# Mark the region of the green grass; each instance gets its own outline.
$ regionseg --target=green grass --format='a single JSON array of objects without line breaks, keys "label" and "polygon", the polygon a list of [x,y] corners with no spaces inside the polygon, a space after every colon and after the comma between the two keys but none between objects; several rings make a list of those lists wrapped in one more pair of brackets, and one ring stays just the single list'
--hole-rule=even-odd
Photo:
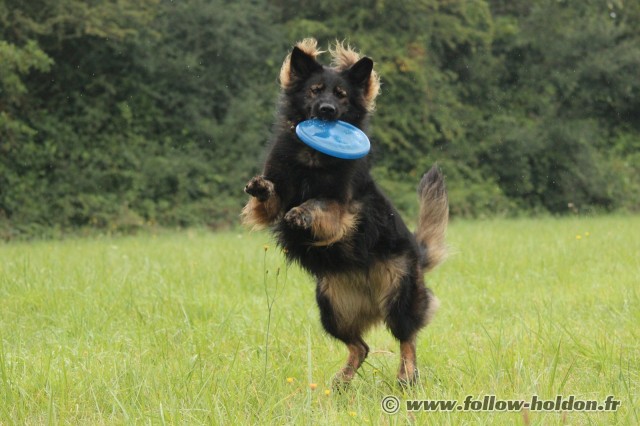
[{"label": "green grass", "polygon": [[[77,239],[0,245],[0,424],[380,424],[636,424],[640,423],[640,217],[605,217],[452,223],[448,234],[454,255],[426,279],[443,303],[433,323],[420,334],[418,348],[421,383],[404,394],[395,384],[399,347],[383,327],[366,336],[373,351],[348,392],[325,394],[332,377],[347,356],[344,346],[325,335],[319,323],[312,280],[295,266],[287,267],[267,234],[189,232],[114,238]],[[502,399],[555,398],[557,394],[601,401],[611,394],[623,402],[617,412],[494,412],[408,413],[404,407],[396,415],[385,414],[379,406],[383,396],[390,394],[405,399],[458,399],[494,395]]]}]

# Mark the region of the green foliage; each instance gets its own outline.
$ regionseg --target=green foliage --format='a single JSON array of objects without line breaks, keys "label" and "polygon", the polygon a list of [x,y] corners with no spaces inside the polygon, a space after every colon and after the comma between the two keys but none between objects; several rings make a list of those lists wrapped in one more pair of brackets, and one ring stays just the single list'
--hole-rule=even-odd
[{"label": "green foliage", "polygon": [[[638,107],[637,96],[640,92],[637,79],[632,76],[640,66],[639,33],[630,29],[626,22],[600,2],[586,2],[570,5],[566,2],[538,1],[517,22],[519,29],[514,30],[514,18],[503,21],[501,40],[496,44],[505,61],[496,80],[501,91],[486,93],[486,107],[501,110],[487,129],[490,135],[486,158],[506,195],[528,208],[542,206],[552,212],[562,212],[569,204],[586,209],[638,208],[638,203],[620,195],[619,174],[612,173],[614,157],[609,151],[614,139],[611,135],[620,131],[628,133],[627,148],[636,153],[633,140],[638,140]],[[626,175],[638,189],[638,174],[631,173]]]},{"label": "green foliage", "polygon": [[235,222],[245,197],[241,190],[245,181],[257,172],[268,137],[278,90],[276,80],[281,60],[295,41],[312,35],[323,45],[343,38],[374,59],[383,84],[371,130],[376,160],[376,175],[401,208],[410,214],[415,210],[413,191],[420,175],[437,161],[448,177],[453,215],[472,217],[539,212],[565,213],[573,210],[640,210],[640,82],[640,7],[633,2],[565,2],[538,0],[523,4],[498,0],[472,1],[415,0],[403,2],[360,0],[353,2],[316,1],[303,6],[291,0],[225,1],[124,0],[113,2],[3,0],[0,4],[0,228],[5,237],[82,227],[128,230],[151,224],[226,226]]}]

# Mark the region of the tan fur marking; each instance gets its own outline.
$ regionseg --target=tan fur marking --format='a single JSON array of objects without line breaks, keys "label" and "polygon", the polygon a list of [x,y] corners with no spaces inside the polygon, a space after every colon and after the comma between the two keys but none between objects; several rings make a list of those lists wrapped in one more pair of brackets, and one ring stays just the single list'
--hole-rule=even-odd
[{"label": "tan fur marking", "polygon": [[335,90],[335,92],[338,97],[345,98],[348,96],[347,91],[341,87],[336,87]]},{"label": "tan fur marking", "polygon": [[[310,199],[286,213],[285,219],[295,226],[299,226],[311,230],[316,241],[311,245],[318,246],[327,246],[342,240],[348,240],[348,237],[354,232],[358,222],[358,214],[360,207],[360,203],[354,203],[346,205],[337,201],[313,199]],[[309,156],[308,161],[314,157]]]},{"label": "tan fur marking", "polygon": [[400,344],[400,348],[401,360],[397,378],[401,384],[409,384],[417,380],[416,359],[416,348],[415,337],[412,337],[411,339]]},{"label": "tan fur marking", "polygon": [[311,94],[315,96],[318,93],[324,89],[324,85],[322,84],[315,84],[310,87]]},{"label": "tan fur marking", "polygon": [[322,165],[320,155],[320,153],[310,148],[305,148],[300,151],[296,157],[296,160],[300,163],[310,168],[317,168]]},{"label": "tan fur marking", "polygon": [[365,348],[357,344],[347,344],[349,354],[345,365],[338,373],[334,380],[334,386],[350,382],[354,377],[356,372],[364,361],[366,354]]},{"label": "tan fur marking", "polygon": [[320,291],[330,299],[335,315],[341,319],[337,322],[346,330],[359,335],[375,324],[385,318],[388,301],[398,287],[401,279],[407,272],[408,262],[403,256],[382,262],[378,262],[371,267],[367,274],[355,273],[336,274],[322,278],[320,282]]},{"label": "tan fur marking", "polygon": [[369,283],[366,275],[358,273],[342,273],[321,278],[320,290],[330,301],[335,314],[338,319],[336,322],[343,331],[349,334],[361,334],[382,319],[373,286]]},{"label": "tan fur marking", "polygon": [[388,305],[389,300],[393,295],[395,291],[398,287],[401,279],[407,274],[409,265],[406,258],[402,257],[398,257],[384,262],[378,262],[371,268],[370,275],[370,279],[379,290],[378,295],[377,303],[379,307],[380,311],[384,311]]},{"label": "tan fur marking", "polygon": [[359,205],[352,204],[347,208],[339,202],[331,201],[323,208],[316,208],[313,212],[312,232],[318,240],[312,245],[317,246],[325,246],[333,244],[346,238],[354,232],[358,222],[358,215]]},{"label": "tan fur marking", "polygon": [[280,201],[278,196],[274,194],[265,201],[260,201],[252,196],[241,212],[241,220],[244,226],[251,226],[253,230],[263,229],[273,224],[280,215]]}]

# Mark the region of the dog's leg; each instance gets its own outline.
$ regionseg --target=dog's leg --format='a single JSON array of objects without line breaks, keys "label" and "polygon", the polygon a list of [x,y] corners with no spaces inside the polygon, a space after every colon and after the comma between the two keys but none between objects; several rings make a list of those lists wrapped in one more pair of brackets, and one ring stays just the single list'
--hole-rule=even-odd
[{"label": "dog's leg", "polygon": [[416,342],[415,335],[409,339],[400,343],[400,355],[401,353],[400,365],[397,377],[398,383],[403,386],[415,384],[418,380],[418,373],[416,361]]},{"label": "dog's leg", "polygon": [[[418,379],[418,374],[416,356],[416,337],[419,330],[427,324],[437,306],[437,299],[424,285],[420,272],[411,274],[411,269],[407,274],[399,278],[398,285],[388,299],[386,322],[394,336],[400,341],[401,360],[397,378],[400,385],[411,385],[416,383]],[[412,270],[419,271],[417,267]]]},{"label": "dog's leg", "polygon": [[251,226],[255,229],[262,229],[274,223],[281,214],[281,202],[280,198],[276,192],[274,184],[263,176],[256,176],[250,180],[243,190],[252,197],[245,206],[242,211],[241,216],[243,224]]},{"label": "dog's leg", "polygon": [[346,363],[342,369],[337,373],[333,380],[333,388],[339,388],[344,386],[351,382],[356,373],[366,358],[369,352],[369,348],[362,338],[358,338],[356,342],[348,343],[347,346],[349,353]]},{"label": "dog's leg", "polygon": [[315,240],[314,245],[319,246],[324,246],[332,244],[346,237],[353,232],[357,224],[359,206],[355,203],[346,204],[333,200],[315,199],[311,199],[298,206],[293,208],[287,212],[284,218],[286,222],[295,227],[311,230]]},{"label": "dog's leg", "polygon": [[317,281],[316,298],[320,312],[320,317],[323,327],[329,334],[345,343],[349,352],[345,365],[338,371],[333,380],[333,386],[337,389],[344,387],[351,381],[369,353],[369,348],[362,338],[362,334],[371,324],[371,319],[367,312],[362,296],[354,298],[352,293],[345,287],[357,283],[359,277],[348,275],[338,275],[321,278]]}]

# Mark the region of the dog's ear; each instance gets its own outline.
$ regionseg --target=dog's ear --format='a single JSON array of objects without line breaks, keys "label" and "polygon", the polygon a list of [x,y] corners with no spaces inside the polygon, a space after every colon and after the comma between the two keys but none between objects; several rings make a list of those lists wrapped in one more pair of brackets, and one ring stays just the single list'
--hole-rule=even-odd
[{"label": "dog's ear", "polygon": [[290,67],[291,77],[296,78],[305,79],[313,73],[322,69],[322,65],[317,62],[314,57],[306,53],[296,46],[293,49],[290,60],[291,68]]},{"label": "dog's ear", "polygon": [[364,57],[357,62],[349,68],[348,73],[349,78],[351,82],[359,86],[363,86],[369,81],[373,68],[373,62],[369,57]]}]

